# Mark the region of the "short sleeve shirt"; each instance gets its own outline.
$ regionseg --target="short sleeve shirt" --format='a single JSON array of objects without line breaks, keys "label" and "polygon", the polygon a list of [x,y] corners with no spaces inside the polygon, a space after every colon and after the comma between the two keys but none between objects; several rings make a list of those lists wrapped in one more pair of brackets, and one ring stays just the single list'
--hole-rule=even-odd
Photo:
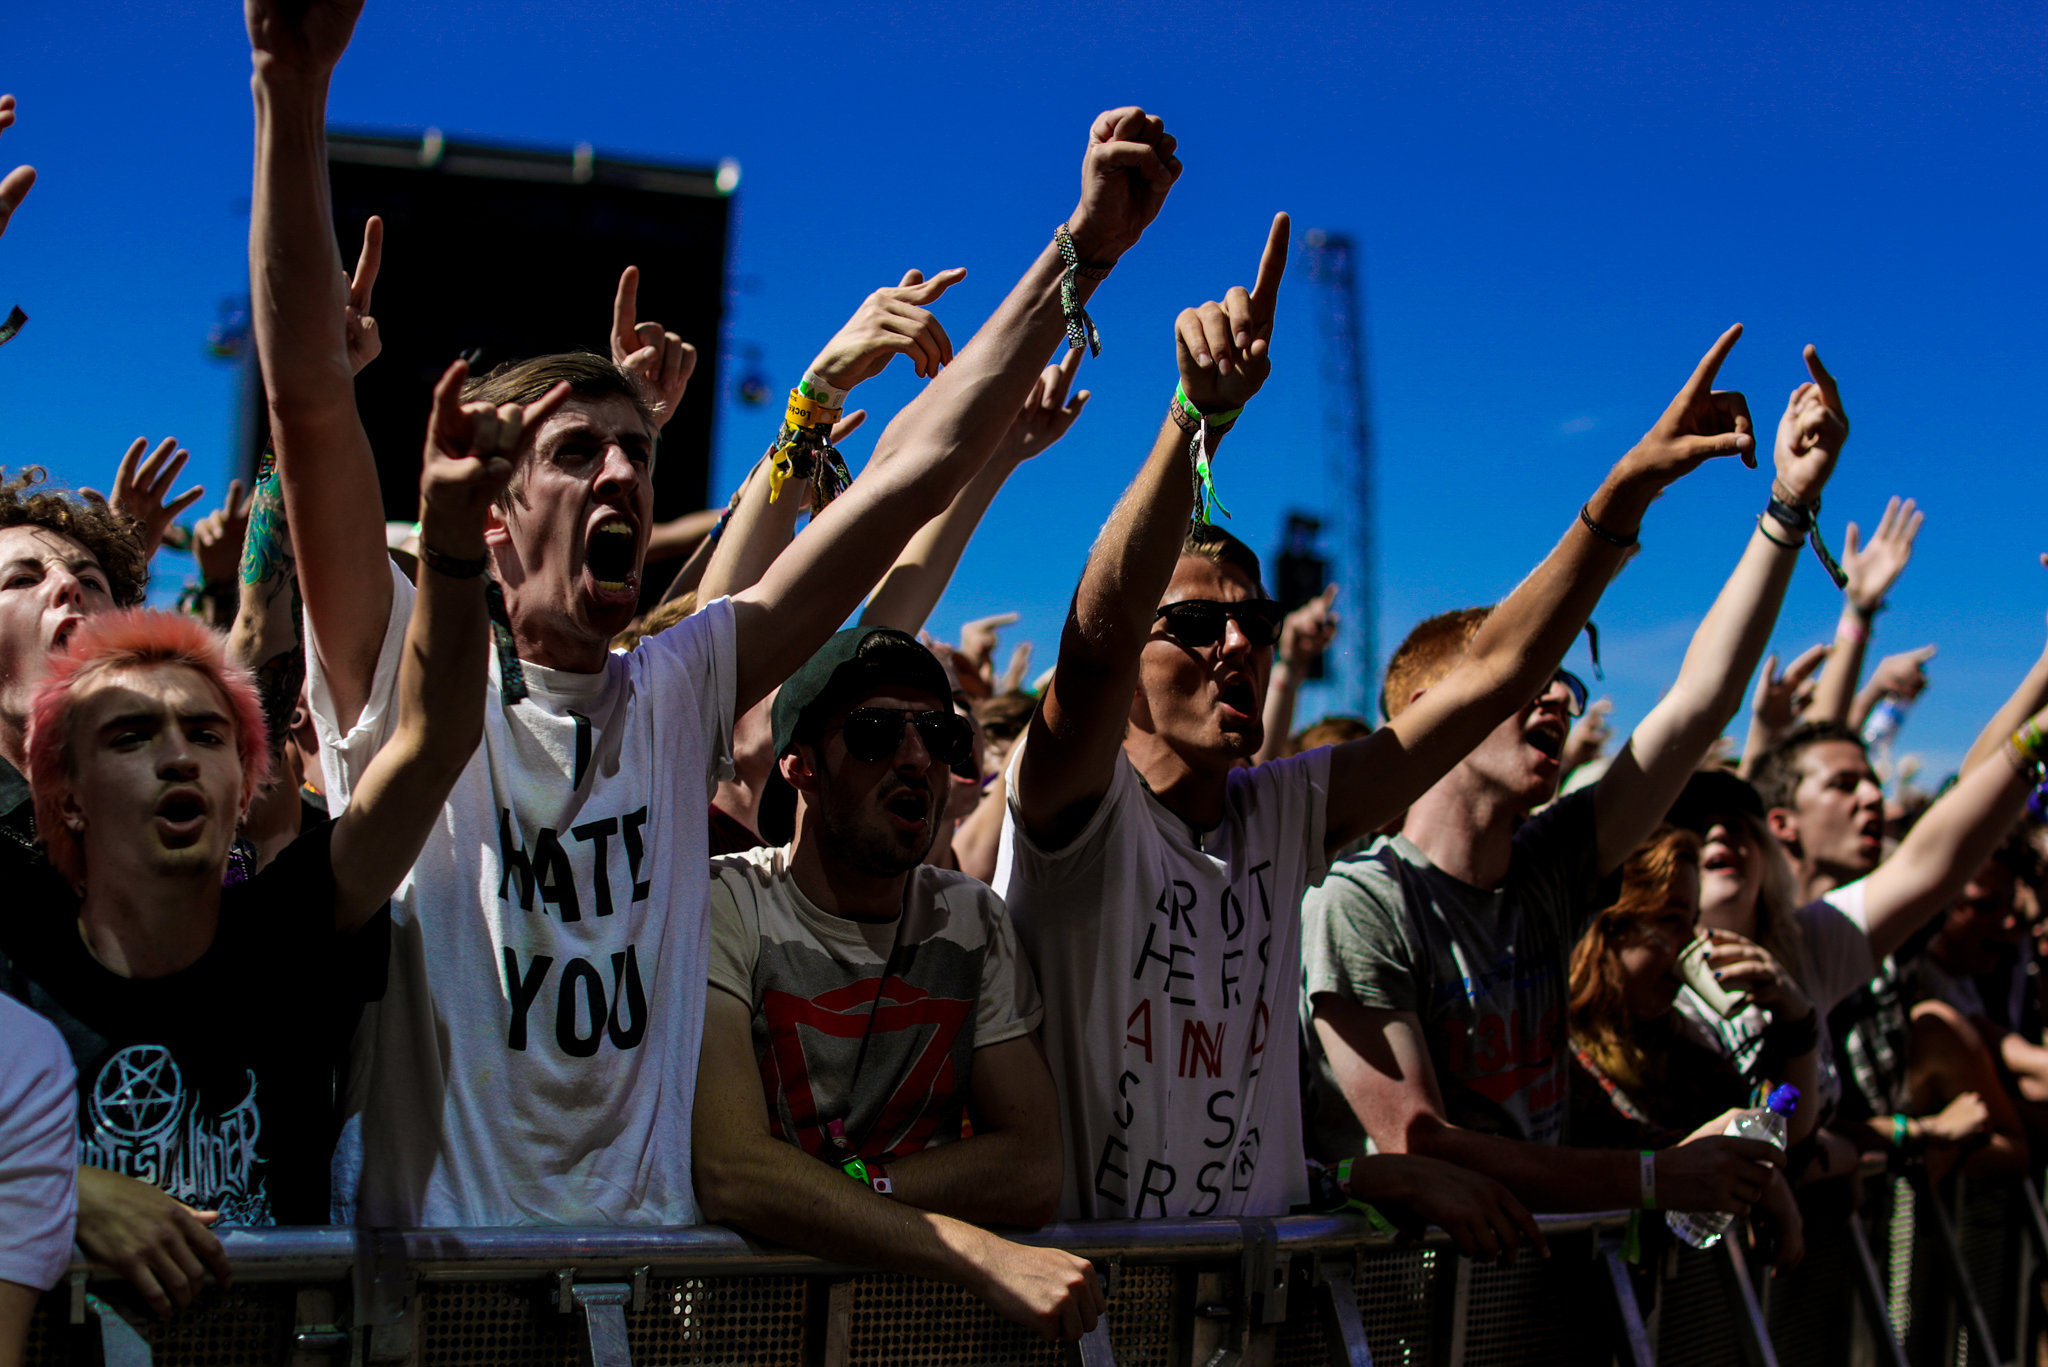
[{"label": "short sleeve shirt", "polygon": [[710,984],[751,1005],[754,1049],[769,1107],[771,1133],[819,1157],[834,1151],[833,1121],[842,1126],[846,1147],[863,1157],[888,1162],[961,1137],[974,1050],[1030,1034],[1043,1017],[1038,992],[1002,902],[989,887],[965,875],[923,864],[909,874],[903,913],[892,922],[855,921],[823,911],[805,896],[790,873],[788,848],[763,848],[714,860],[710,897],[712,925]]},{"label": "short sleeve shirt", "polygon": [[[723,598],[584,675],[521,662],[526,696],[507,702],[495,651],[489,669],[483,735],[394,899],[390,989],[358,1031],[352,1107],[360,1108],[363,1158],[357,1207],[361,1223],[396,1227],[595,1223],[692,1224],[699,1218],[691,1180],[690,1107],[704,1015],[709,800],[717,779],[729,773],[737,662],[731,605]],[[342,732],[316,640],[309,652],[308,688],[329,802],[339,811],[397,723],[397,674],[415,591],[394,567],[392,607],[367,703],[352,728]]]},{"label": "short sleeve shirt", "polygon": [[1330,757],[1327,747],[1229,774],[1222,821],[1214,829],[1194,831],[1149,791],[1120,751],[1106,794],[1078,837],[1057,850],[1042,849],[1020,827],[1014,803],[1021,744],[1011,758],[1011,803],[1003,826],[996,879],[1046,998],[1044,1041],[1062,1105],[1066,1163],[1061,1218],[1279,1215],[1309,1198],[1301,1157],[1299,1052],[1294,1013],[1300,980],[1300,897],[1327,868],[1324,840]]},{"label": "short sleeve shirt", "polygon": [[1367,1138],[1320,1047],[1312,1020],[1315,999],[1326,994],[1369,1008],[1413,1013],[1418,1017],[1449,1120],[1453,1125],[1518,1140],[1552,1144],[1565,1142],[1569,1113],[1568,956],[1595,908],[1599,874],[1592,787],[1564,797],[1526,821],[1515,834],[1508,872],[1499,888],[1480,889],[1446,874],[1406,837],[1381,838],[1334,866],[1328,879],[1305,898],[1302,1025],[1314,1065],[1309,1154],[1331,1164],[1361,1152]]},{"label": "short sleeve shirt", "polygon": [[44,1291],[59,1282],[71,1258],[76,1213],[77,1111],[74,1070],[62,1038],[51,1024],[10,997],[0,996],[0,1035],[8,1044],[0,1053],[0,1279]]},{"label": "short sleeve shirt", "polygon": [[298,838],[252,880],[223,890],[215,941],[193,965],[159,978],[127,978],[105,969],[86,947],[73,917],[42,916],[27,934],[9,936],[0,964],[0,986],[58,1027],[77,1073],[78,1162],[146,1181],[195,1208],[219,1210],[225,1225],[320,1224],[327,1220],[329,1167],[337,1123],[337,1080],[331,1045],[334,1023],[381,990],[389,923],[383,911],[353,936],[337,932],[328,825]]}]

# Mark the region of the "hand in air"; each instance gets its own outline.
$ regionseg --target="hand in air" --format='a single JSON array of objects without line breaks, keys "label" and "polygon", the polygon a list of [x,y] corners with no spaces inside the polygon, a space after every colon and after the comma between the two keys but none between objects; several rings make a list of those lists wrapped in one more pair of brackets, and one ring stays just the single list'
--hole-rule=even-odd
[{"label": "hand in air", "polygon": [[1778,427],[1774,457],[1777,481],[1797,503],[1810,504],[1819,499],[1850,431],[1842,405],[1836,382],[1821,362],[1815,347],[1808,345],[1802,353],[1811,378],[1793,390]]},{"label": "hand in air", "polygon": [[1111,264],[1134,245],[1159,212],[1182,169],[1174,137],[1165,131],[1163,121],[1134,106],[1104,112],[1094,121],[1084,162],[1080,202],[1066,224],[1081,260],[1089,264]]},{"label": "hand in air", "polygon": [[299,73],[318,75],[333,71],[345,51],[363,7],[363,0],[244,0],[245,22],[258,67],[283,68]]},{"label": "hand in air", "polygon": [[1609,719],[1615,707],[1611,698],[1603,697],[1590,702],[1584,715],[1573,723],[1560,758],[1560,768],[1567,773],[1601,758],[1612,735]]},{"label": "hand in air", "polygon": [[1930,644],[1915,650],[1884,657],[1872,672],[1869,687],[1884,696],[1894,697],[1907,702],[1914,700],[1929,686],[1925,666],[1938,652],[1939,646]]},{"label": "hand in air", "polygon": [[1286,662],[1291,670],[1306,670],[1326,653],[1341,625],[1340,618],[1333,607],[1339,592],[1339,585],[1329,584],[1321,593],[1287,615],[1282,624],[1278,657]]},{"label": "hand in air", "polygon": [[1800,690],[1820,667],[1832,649],[1831,644],[1821,643],[1808,648],[1792,661],[1781,674],[1778,670],[1778,657],[1774,652],[1765,659],[1752,700],[1752,715],[1757,724],[1774,737],[1790,731],[1798,721]]},{"label": "hand in air", "polygon": [[1057,364],[1046,367],[991,460],[1013,467],[1041,453],[1062,438],[1073,425],[1091,396],[1090,391],[1081,389],[1069,400],[1068,391],[1086,348],[1068,348]]},{"label": "hand in air", "polygon": [[88,499],[109,503],[115,511],[135,519],[140,527],[140,538],[146,554],[154,554],[177,515],[204,496],[204,486],[196,486],[166,502],[171,487],[189,459],[190,451],[179,448],[175,437],[166,437],[146,459],[141,459],[148,439],[139,437],[133,442],[117,468],[111,500],[92,488],[81,488],[80,493]]},{"label": "hand in air", "polygon": [[[567,382],[560,382],[532,403],[495,405],[484,402],[462,402],[460,394],[469,372],[466,361],[453,362],[435,386],[425,448],[421,484],[422,502],[429,511],[453,519],[458,530],[473,525],[479,539],[489,507],[510,481],[520,445],[527,432],[561,406],[571,392]],[[458,553],[452,546],[440,545],[441,550]]]},{"label": "hand in air", "polygon": [[370,314],[372,290],[381,266],[384,226],[381,217],[372,216],[365,223],[364,238],[355,273],[346,283],[347,298],[344,310],[345,339],[352,374],[359,374],[381,353],[382,343],[375,318]]},{"label": "hand in air", "polygon": [[1792,1021],[1806,1018],[1813,1010],[1813,1004],[1783,964],[1764,947],[1734,932],[1716,929],[1705,932],[1711,946],[1706,962],[1717,980],[1731,992],[1747,993],[1758,1005],[1778,1016]]},{"label": "hand in air", "polygon": [[1280,212],[1273,220],[1252,290],[1232,286],[1220,303],[1214,301],[1181,312],[1176,323],[1177,358],[1183,393],[1204,414],[1237,410],[1257,394],[1270,372],[1269,350],[1280,284],[1285,270],[1290,230],[1289,216]]},{"label": "hand in air", "polygon": [[898,286],[880,288],[869,295],[813,361],[809,371],[837,389],[849,389],[880,373],[897,354],[909,356],[918,377],[930,379],[954,358],[953,344],[929,306],[967,275],[965,268],[946,269],[927,280],[919,269],[907,270]]},{"label": "hand in air", "polygon": [[208,585],[232,584],[236,582],[245,539],[255,495],[253,490],[244,497],[242,481],[236,479],[231,481],[224,504],[205,516],[193,529],[192,550],[200,572],[201,583]]},{"label": "hand in air", "polygon": [[[22,165],[0,177],[0,235],[4,235],[12,214],[25,198],[36,179],[34,167]],[[16,98],[10,94],[0,95],[0,133],[12,126],[16,120]]]},{"label": "hand in air", "polygon": [[1657,488],[1665,487],[1712,458],[1738,454],[1745,465],[1755,469],[1755,442],[1747,401],[1739,391],[1715,391],[1712,384],[1728,355],[1742,334],[1742,325],[1736,323],[1718,338],[1658,420],[1630,452],[1627,463]]},{"label": "hand in air", "polygon": [[610,343],[612,360],[636,376],[646,389],[658,428],[663,427],[674,415],[698,360],[696,348],[657,322],[637,320],[637,294],[640,278],[638,266],[629,266],[623,271],[615,298]]},{"label": "hand in air", "polygon": [[1845,595],[1865,616],[1878,609],[1910,559],[1915,539],[1925,519],[1912,499],[1890,498],[1877,528],[1867,545],[1860,543],[1860,528],[1854,521],[1848,522],[1839,562],[1847,578]]}]

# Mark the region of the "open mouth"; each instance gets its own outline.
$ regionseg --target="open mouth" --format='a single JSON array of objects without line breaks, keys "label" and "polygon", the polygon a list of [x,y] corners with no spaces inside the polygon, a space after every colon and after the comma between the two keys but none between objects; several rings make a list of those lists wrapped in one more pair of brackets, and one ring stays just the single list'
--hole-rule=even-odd
[{"label": "open mouth", "polygon": [[65,649],[76,630],[85,620],[78,616],[70,616],[63,620],[52,637],[50,647],[52,651],[61,651]]},{"label": "open mouth", "polygon": [[615,517],[605,520],[591,532],[586,550],[585,563],[599,590],[606,595],[621,595],[637,591],[637,575],[635,566],[637,539],[632,525],[624,519]]},{"label": "open mouth", "polygon": [[1551,760],[1557,760],[1561,758],[1565,737],[1563,733],[1555,728],[1542,725],[1527,732],[1525,738],[1529,745]]},{"label": "open mouth", "polygon": [[926,794],[913,789],[904,788],[899,790],[884,801],[883,808],[906,831],[921,831],[926,825],[930,810],[930,800]]},{"label": "open mouth", "polygon": [[199,793],[190,789],[174,789],[159,799],[154,814],[159,833],[167,847],[180,848],[196,842],[203,830],[206,818],[206,802]]},{"label": "open mouth", "polygon": [[1238,718],[1248,720],[1257,713],[1257,704],[1254,689],[1249,681],[1241,677],[1228,680],[1219,686],[1219,700],[1227,710],[1235,714]]}]

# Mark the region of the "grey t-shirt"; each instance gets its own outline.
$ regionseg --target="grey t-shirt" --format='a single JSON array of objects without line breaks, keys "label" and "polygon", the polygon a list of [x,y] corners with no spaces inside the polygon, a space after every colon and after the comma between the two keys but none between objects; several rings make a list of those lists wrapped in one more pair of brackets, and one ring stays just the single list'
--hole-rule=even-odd
[{"label": "grey t-shirt", "polygon": [[1595,908],[1599,878],[1592,787],[1567,796],[1526,821],[1516,833],[1507,877],[1496,890],[1475,888],[1443,872],[1404,837],[1381,838],[1339,863],[1304,900],[1302,1019],[1313,1070],[1306,1136],[1310,1155],[1328,1163],[1360,1153],[1365,1133],[1339,1087],[1313,1027],[1313,1000],[1327,994],[1368,1007],[1417,1014],[1451,1124],[1504,1137],[1544,1143],[1563,1143],[1569,1100],[1567,997],[1569,954]]}]

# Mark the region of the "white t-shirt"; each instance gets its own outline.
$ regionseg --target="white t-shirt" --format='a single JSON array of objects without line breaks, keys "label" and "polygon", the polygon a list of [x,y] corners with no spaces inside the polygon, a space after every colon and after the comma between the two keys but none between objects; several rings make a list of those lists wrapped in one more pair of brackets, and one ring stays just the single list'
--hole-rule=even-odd
[{"label": "white t-shirt", "polygon": [[76,1177],[79,1149],[74,1068],[64,1041],[52,1024],[10,997],[0,996],[0,1036],[9,1042],[0,1053],[0,1279],[45,1291],[60,1281],[71,1259],[77,1208]]},{"label": "white t-shirt", "polygon": [[1080,835],[1058,851],[1041,851],[1018,826],[1015,803],[1020,746],[1011,761],[1011,806],[1005,817],[995,884],[1008,904],[1045,999],[1043,1038],[1063,1108],[1065,1163],[1061,1218],[1279,1215],[1307,1199],[1298,1074],[1301,898],[1328,868],[1323,842],[1330,753],[1327,749],[1229,774],[1223,821],[1198,835],[1149,793],[1121,751],[1106,795]]},{"label": "white t-shirt", "polygon": [[[1831,1116],[1841,1094],[1841,1080],[1834,1063],[1834,1050],[1827,1020],[1830,1011],[1877,975],[1878,966],[1868,942],[1865,902],[1866,880],[1858,880],[1796,910],[1803,963],[1784,965],[1814,1004],[1819,1035],[1819,1096],[1814,1099],[1823,1120]],[[1711,1032],[1742,1073],[1751,1074],[1772,1017],[1754,1003],[1725,1019],[1688,987],[1683,987],[1675,1001],[1680,1011]]]},{"label": "white t-shirt", "polygon": [[[529,697],[504,705],[493,653],[482,743],[461,774],[419,858],[393,898],[392,960],[385,999],[368,1009],[357,1038],[350,1108],[362,1108],[361,1224],[384,1226],[629,1223],[683,1225],[699,1220],[691,1179],[691,1111],[706,993],[707,810],[717,778],[729,773],[735,690],[735,640],[731,606],[722,599],[587,675],[523,664]],[[354,728],[342,737],[317,652],[309,648],[309,689],[329,801],[337,812],[396,723],[395,681],[414,589],[395,569],[392,609],[369,700]]]}]

